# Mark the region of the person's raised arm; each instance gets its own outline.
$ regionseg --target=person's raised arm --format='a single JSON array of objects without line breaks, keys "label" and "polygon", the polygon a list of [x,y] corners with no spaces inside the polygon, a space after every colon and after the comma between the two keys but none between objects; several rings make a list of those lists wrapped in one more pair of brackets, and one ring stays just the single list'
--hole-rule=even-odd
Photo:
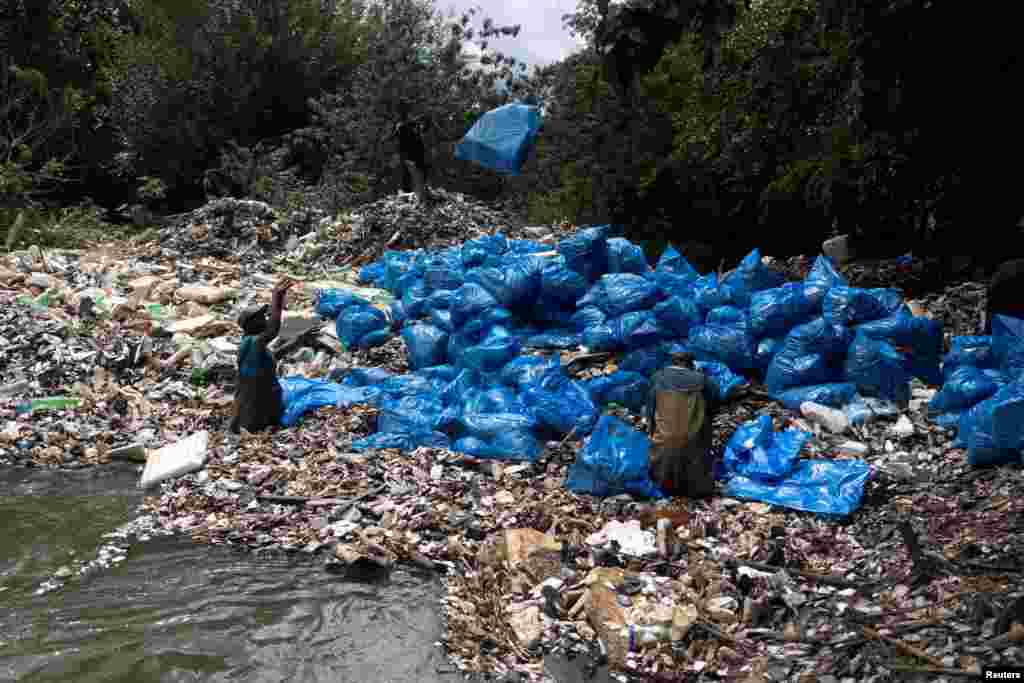
[{"label": "person's raised arm", "polygon": [[266,328],[260,336],[261,340],[266,344],[276,338],[280,330],[281,324],[282,313],[285,306],[285,299],[287,291],[296,283],[292,279],[285,277],[275,286],[272,294],[272,298],[270,314]]}]

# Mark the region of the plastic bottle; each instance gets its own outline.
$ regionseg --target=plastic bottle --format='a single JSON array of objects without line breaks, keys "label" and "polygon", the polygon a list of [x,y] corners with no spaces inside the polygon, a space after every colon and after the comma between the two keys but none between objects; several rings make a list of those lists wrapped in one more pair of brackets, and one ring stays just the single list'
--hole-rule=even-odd
[{"label": "plastic bottle", "polygon": [[823,426],[829,431],[836,434],[840,434],[848,430],[850,426],[850,420],[844,412],[819,404],[811,402],[803,402],[800,407],[802,414],[807,418]]},{"label": "plastic bottle", "polygon": [[33,411],[38,410],[60,410],[77,407],[81,404],[81,400],[77,398],[67,397],[46,397],[48,398],[35,399],[31,401],[31,408]]},{"label": "plastic bottle", "polygon": [[671,626],[666,624],[644,625],[629,624],[623,630],[628,632],[629,652],[636,652],[642,649],[661,643],[671,641]]}]

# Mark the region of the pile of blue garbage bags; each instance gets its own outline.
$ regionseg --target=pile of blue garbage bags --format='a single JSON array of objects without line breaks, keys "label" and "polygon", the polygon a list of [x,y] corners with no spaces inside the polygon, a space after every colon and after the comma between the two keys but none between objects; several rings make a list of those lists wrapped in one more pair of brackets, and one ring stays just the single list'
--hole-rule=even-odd
[{"label": "pile of blue garbage bags", "polygon": [[[852,288],[826,256],[819,256],[804,281],[786,283],[782,274],[766,266],[756,248],[727,276],[700,275],[680,253],[670,246],[652,268],[640,246],[611,235],[610,225],[584,228],[553,246],[496,234],[438,251],[391,251],[359,272],[360,283],[388,290],[396,299],[386,312],[349,291],[320,291],[316,311],[335,321],[338,337],[349,348],[372,348],[399,334],[407,349],[410,373],[395,376],[379,369],[355,369],[328,386],[301,378],[285,378],[286,426],[295,423],[304,411],[323,405],[376,404],[379,409],[378,432],[355,443],[354,449],[444,447],[480,458],[532,461],[539,457],[545,440],[567,436],[591,437],[577,464],[600,463],[607,478],[579,469],[569,477],[569,488],[604,495],[631,491],[660,496],[636,463],[647,458],[634,453],[642,441],[600,415],[603,407],[613,402],[639,412],[645,404],[651,375],[667,364],[673,352],[691,351],[722,401],[731,398],[751,379],[763,380],[771,397],[796,410],[806,400],[841,409],[869,401],[899,403],[909,399],[911,377],[943,387],[932,404],[947,425],[956,418],[973,462],[999,460],[991,452],[1023,445],[1015,441],[1024,431],[1006,426],[1024,407],[1024,390],[1009,380],[1014,368],[1024,368],[1022,321],[1003,321],[992,338],[959,338],[944,360],[942,323],[912,314],[897,290]],[[624,353],[613,375],[577,382],[565,373],[557,350],[581,347]],[[836,468],[799,463],[786,478],[776,471],[774,487],[816,485],[847,490],[861,479]],[[735,470],[733,476],[771,486],[747,471]],[[528,354],[530,350],[556,351],[548,356]]]}]

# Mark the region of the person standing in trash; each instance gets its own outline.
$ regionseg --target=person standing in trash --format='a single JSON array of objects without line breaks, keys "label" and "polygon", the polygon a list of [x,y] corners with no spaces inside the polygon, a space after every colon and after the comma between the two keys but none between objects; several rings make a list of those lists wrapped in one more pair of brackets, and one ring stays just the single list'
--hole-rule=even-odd
[{"label": "person standing in trash", "polygon": [[407,101],[401,101],[397,107],[398,121],[389,137],[397,138],[402,170],[402,188],[404,192],[416,191],[422,200],[428,199],[426,187],[429,171],[426,155],[426,149],[423,138],[425,124],[423,116],[412,118],[411,113],[411,106]]},{"label": "person standing in trash", "polygon": [[274,287],[270,309],[270,319],[267,318],[267,304],[248,308],[239,315],[238,322],[244,334],[238,353],[238,376],[233,418],[229,427],[231,432],[237,434],[242,429],[254,433],[280,424],[284,411],[283,392],[277,378],[275,359],[267,347],[280,331],[286,293],[296,282],[286,277]]},{"label": "person standing in trash", "polygon": [[651,478],[666,495],[703,498],[714,493],[715,456],[713,449],[713,420],[719,406],[703,373],[695,368],[693,356],[687,352],[672,355],[672,365],[657,372],[652,379],[647,408],[648,431],[650,438],[650,461],[649,470]]}]

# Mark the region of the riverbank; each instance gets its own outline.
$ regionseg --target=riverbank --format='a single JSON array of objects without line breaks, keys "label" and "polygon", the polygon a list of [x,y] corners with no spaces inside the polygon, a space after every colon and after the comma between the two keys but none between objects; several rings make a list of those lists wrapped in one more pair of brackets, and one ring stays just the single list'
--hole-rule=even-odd
[{"label": "riverbank", "polygon": [[[282,216],[258,202],[215,201],[165,229],[158,242],[94,246],[76,254],[27,253],[9,258],[0,279],[7,305],[0,314],[5,386],[29,383],[0,402],[0,459],[7,464],[76,468],[109,465],[119,446],[134,443],[153,449],[207,429],[211,435],[204,469],[163,484],[143,505],[161,527],[205,543],[308,558],[336,577],[372,579],[405,562],[443,574],[444,647],[460,671],[544,680],[546,658],[568,651],[644,680],[683,680],[683,674],[741,680],[882,680],[892,672],[931,667],[967,671],[1020,657],[1023,649],[1000,620],[1019,596],[1022,480],[1019,466],[974,471],[950,436],[924,417],[930,390],[920,384],[898,430],[895,415],[841,436],[828,434],[770,400],[758,385],[726,406],[715,425],[720,443],[758,414],[813,432],[806,454],[834,458],[853,439],[873,469],[861,509],[842,523],[778,507],[723,498],[650,504],[623,496],[601,500],[565,490],[566,471],[585,443],[579,438],[547,443],[536,463],[481,461],[440,448],[353,452],[352,442],[376,431],[374,407],[327,408],[305,415],[294,428],[238,438],[226,434],[237,332],[232,312],[253,301],[265,301],[275,277],[284,272],[301,278],[277,352],[285,374],[321,377],[360,366],[407,372],[405,345],[398,337],[370,351],[346,351],[312,312],[315,289],[352,284],[352,270],[379,258],[384,249],[446,246],[496,231],[553,245],[571,226],[523,228],[510,217],[457,196],[442,194],[433,208],[421,207],[412,195],[390,198],[342,219],[307,213]],[[916,302],[957,334],[973,333],[984,287],[961,283]],[[17,412],[26,399],[65,394],[70,388],[82,404],[68,411]],[[672,641],[629,647],[629,624],[672,624]],[[912,269],[877,264],[847,268],[850,277],[912,278]],[[615,522],[634,526],[627,535],[640,549],[615,551],[607,540]],[[615,354],[584,366],[582,378],[613,372],[622,357]],[[806,274],[809,259],[781,263],[792,279]],[[619,407],[608,411],[637,426],[640,418]],[[561,354],[565,364],[583,353],[575,350]]]}]

